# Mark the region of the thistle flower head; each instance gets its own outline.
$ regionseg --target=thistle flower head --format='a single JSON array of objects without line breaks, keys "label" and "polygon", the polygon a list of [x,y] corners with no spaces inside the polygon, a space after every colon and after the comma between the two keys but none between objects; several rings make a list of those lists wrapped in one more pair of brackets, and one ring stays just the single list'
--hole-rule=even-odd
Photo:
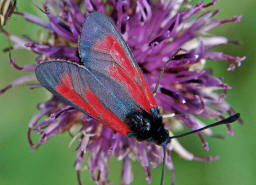
[{"label": "thistle flower head", "polygon": [[[74,0],[61,0],[57,3],[53,0],[47,0],[43,5],[48,21],[46,22],[33,15],[25,13],[18,13],[29,22],[36,24],[48,31],[49,35],[42,40],[25,40],[11,34],[10,38],[14,43],[13,49],[24,48],[37,54],[36,62],[26,66],[18,66],[13,59],[8,62],[18,70],[31,72],[33,74],[20,77],[14,81],[0,92],[1,93],[14,86],[35,80],[34,70],[37,64],[50,59],[62,59],[77,63],[81,63],[78,51],[78,44],[81,28],[86,16],[93,11],[100,11],[112,20],[129,46],[143,72],[146,79],[153,91],[155,87],[160,73],[165,64],[169,60],[156,94],[156,100],[162,113],[176,113],[175,117],[169,120],[164,120],[166,126],[171,134],[179,127],[187,127],[193,130],[204,125],[197,117],[205,117],[211,119],[222,119],[225,113],[232,114],[233,110],[228,103],[224,101],[226,90],[232,88],[220,79],[214,76],[211,71],[204,68],[206,60],[216,60],[227,61],[229,65],[228,70],[234,70],[236,66],[240,66],[245,57],[234,57],[224,53],[211,50],[216,46],[231,43],[228,39],[222,36],[217,36],[207,33],[212,29],[228,22],[239,22],[241,17],[237,17],[221,20],[213,18],[219,10],[207,10],[217,2],[215,0],[206,5],[203,1],[191,6],[187,1],[179,0],[172,0],[155,2],[144,0],[133,1],[127,0],[118,0],[96,1],[86,0],[82,1]],[[83,167],[82,162],[86,159],[86,166],[96,184],[110,183],[108,176],[108,163],[110,156],[114,155],[118,160],[122,160],[122,184],[131,184],[133,177],[131,160],[138,160],[142,166],[146,175],[146,180],[151,184],[151,175],[150,166],[154,168],[163,161],[163,153],[161,147],[149,142],[140,142],[117,133],[88,116],[65,104],[55,96],[38,105],[39,112],[29,122],[28,137],[30,145],[34,150],[37,146],[47,143],[48,139],[60,133],[69,132],[72,136],[72,142],[77,141],[78,145],[76,149],[77,157],[74,164],[80,181],[80,171]],[[174,151],[187,160],[198,160],[209,161],[217,158],[213,156],[207,157],[198,157],[188,151],[175,139],[167,147],[167,154],[166,166],[173,172],[173,166],[170,153]],[[35,144],[31,138],[31,132],[36,132],[41,136],[39,145]],[[201,140],[205,149],[208,150],[208,144],[201,133],[197,133]],[[204,130],[205,135],[213,136],[212,130]],[[41,87],[38,83],[33,87]],[[38,120],[46,116],[42,122]],[[228,125],[228,131],[232,133],[231,129]],[[223,93],[219,95],[220,89]],[[4,34],[8,35],[3,29]]]}]

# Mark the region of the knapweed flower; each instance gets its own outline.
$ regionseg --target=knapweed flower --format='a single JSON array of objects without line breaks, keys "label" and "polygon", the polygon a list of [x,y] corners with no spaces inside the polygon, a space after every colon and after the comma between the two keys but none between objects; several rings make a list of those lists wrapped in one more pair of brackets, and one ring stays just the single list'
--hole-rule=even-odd
[{"label": "knapweed flower", "polygon": [[[212,75],[211,71],[204,68],[206,60],[220,60],[229,62],[228,70],[234,70],[236,66],[240,66],[245,57],[234,57],[211,49],[217,46],[231,42],[225,37],[208,34],[210,30],[225,23],[232,22],[239,22],[241,17],[237,17],[221,20],[213,18],[219,10],[207,10],[217,2],[215,0],[205,5],[203,1],[191,6],[188,1],[178,0],[171,0],[155,2],[147,0],[130,1],[126,0],[108,0],[104,1],[96,0],[86,0],[82,1],[74,0],[61,0],[57,3],[53,0],[47,0],[43,5],[44,11],[48,18],[48,23],[37,17],[26,13],[16,12],[25,18],[28,22],[36,24],[48,31],[47,37],[40,40],[24,40],[10,33],[10,38],[14,43],[13,49],[23,48],[30,50],[38,55],[36,62],[26,66],[18,66],[12,58],[9,62],[12,66],[21,71],[30,71],[31,75],[21,77],[2,90],[1,93],[14,86],[36,80],[34,71],[37,64],[52,59],[62,59],[77,63],[82,63],[77,50],[82,25],[86,16],[94,11],[102,12],[112,20],[131,49],[152,90],[155,87],[162,69],[166,64],[166,68],[156,95],[156,99],[162,113],[175,113],[175,118],[163,120],[172,135],[177,128],[187,127],[191,129],[195,129],[205,125],[197,118],[204,117],[211,119],[223,119],[226,113],[230,114],[234,112],[228,103],[224,101],[226,90],[232,88],[220,79]],[[131,160],[138,160],[144,169],[148,183],[151,184],[151,175],[150,166],[154,168],[163,161],[163,152],[161,147],[149,142],[140,142],[117,133],[86,115],[67,105],[53,95],[50,99],[38,106],[39,111],[30,121],[28,131],[28,139],[32,149],[46,143],[48,139],[60,133],[69,132],[72,137],[71,143],[78,142],[75,166],[80,184],[80,171],[83,167],[81,162],[86,161],[86,166],[96,184],[110,183],[108,176],[108,163],[110,156],[114,155],[118,160],[122,160],[122,184],[131,184],[133,177]],[[167,147],[167,156],[166,165],[173,173],[174,169],[170,153],[174,151],[186,160],[212,161],[217,157],[202,157],[196,156],[185,149],[175,138]],[[39,144],[34,144],[31,138],[32,131],[41,135]],[[208,144],[201,133],[197,133],[201,140],[205,149],[208,150]],[[210,130],[204,130],[205,135],[215,136]],[[32,87],[41,87],[39,82]],[[229,125],[228,132],[233,133]],[[166,63],[171,57],[171,62]],[[8,35],[3,29],[4,34]],[[172,175],[174,181],[174,173]]]}]

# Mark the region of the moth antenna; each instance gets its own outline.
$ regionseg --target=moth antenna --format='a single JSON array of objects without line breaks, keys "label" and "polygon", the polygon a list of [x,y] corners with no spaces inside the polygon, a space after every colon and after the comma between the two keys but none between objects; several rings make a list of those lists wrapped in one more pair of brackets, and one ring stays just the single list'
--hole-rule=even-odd
[{"label": "moth antenna", "polygon": [[167,67],[167,66],[175,56],[181,49],[180,47],[169,59],[167,62],[166,61],[163,67],[160,72],[157,83],[156,84],[155,88],[153,92],[154,97],[155,96],[158,89],[163,76],[164,72]]},{"label": "moth antenna", "polygon": [[163,160],[162,173],[160,185],[163,185],[164,183],[165,169],[166,155],[166,144],[164,144],[163,147]]},{"label": "moth antenna", "polygon": [[162,145],[163,149],[163,160],[162,173],[160,185],[164,185],[165,168],[166,158],[166,146],[170,141],[170,140],[174,138],[178,138],[186,136],[203,130],[213,127],[223,124],[228,124],[234,122],[239,119],[240,115],[240,113],[235,113],[237,114],[234,114],[225,119],[219,121],[208,125],[206,126],[192,131],[186,132],[182,134],[174,136],[169,137],[169,141],[166,142]]},{"label": "moth antenna", "polygon": [[223,124],[228,124],[234,122],[239,119],[240,115],[240,113],[235,113],[237,114],[234,114],[225,119],[219,121],[208,125],[204,127],[194,130],[178,135],[169,137],[170,139],[183,137],[197,132],[213,127]]}]

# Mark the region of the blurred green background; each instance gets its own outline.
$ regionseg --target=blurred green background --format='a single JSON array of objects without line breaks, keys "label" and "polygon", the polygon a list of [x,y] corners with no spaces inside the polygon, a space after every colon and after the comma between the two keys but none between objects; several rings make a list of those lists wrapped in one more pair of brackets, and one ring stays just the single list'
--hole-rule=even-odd
[{"label": "blurred green background", "polygon": [[[243,15],[241,23],[231,23],[223,25],[211,32],[220,35],[224,35],[231,39],[235,39],[242,42],[242,46],[230,45],[217,48],[235,56],[247,56],[247,60],[243,63],[242,67],[237,69],[233,72],[226,72],[228,64],[224,62],[209,62],[208,67],[214,68],[215,75],[225,78],[225,82],[233,86],[233,91],[228,91],[227,100],[241,114],[245,124],[241,126],[238,124],[233,124],[233,128],[235,132],[235,136],[225,135],[225,140],[220,140],[212,138],[207,138],[210,146],[210,152],[208,153],[203,150],[201,143],[196,135],[183,138],[179,140],[188,150],[198,155],[204,156],[211,155],[220,155],[220,160],[208,163],[193,161],[186,161],[174,154],[173,159],[175,166],[177,185],[256,185],[256,166],[255,119],[256,100],[255,96],[256,88],[255,84],[256,76],[256,72],[253,71],[256,66],[255,46],[256,40],[256,16],[255,12],[256,2],[253,0],[242,1],[238,0],[221,0],[214,8],[220,8],[221,12],[216,16],[219,18],[227,18],[236,15]],[[28,122],[37,111],[36,107],[37,103],[46,100],[47,95],[44,89],[29,90],[27,86],[20,86],[6,92],[5,94],[0,96],[0,185],[76,185],[77,181],[73,163],[77,155],[67,146],[71,138],[66,134],[59,135],[49,140],[47,144],[32,152],[29,146],[26,135]],[[8,54],[0,52],[0,88],[3,88],[17,77],[25,74],[14,69],[7,63]],[[39,28],[31,24],[26,24],[22,18],[14,15],[11,19],[10,24],[10,31],[19,35],[26,33],[31,34],[36,38]],[[28,51],[18,50],[12,53],[18,64],[21,65],[33,63],[35,56]],[[21,1],[17,0],[17,7],[18,11],[31,13],[42,16],[44,15],[28,1]],[[113,159],[110,165],[110,178],[116,184],[118,184],[121,172],[121,163]],[[146,184],[145,176],[141,167],[137,162],[133,162],[133,170],[135,175],[133,185]],[[161,171],[160,167],[152,170],[152,184],[159,184]],[[88,172],[82,172],[82,179],[85,184],[93,184]],[[0,50],[8,46],[7,38],[0,34]],[[217,133],[225,134],[226,130],[223,126],[212,129]],[[171,184],[170,175],[167,171],[165,184]],[[41,1],[35,1],[39,6]]]}]

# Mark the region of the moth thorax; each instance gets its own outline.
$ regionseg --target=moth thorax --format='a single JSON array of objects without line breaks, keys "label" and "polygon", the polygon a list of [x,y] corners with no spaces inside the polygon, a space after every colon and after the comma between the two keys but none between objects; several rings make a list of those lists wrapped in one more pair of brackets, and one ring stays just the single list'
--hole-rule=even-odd
[{"label": "moth thorax", "polygon": [[133,137],[140,141],[147,140],[151,142],[153,142],[159,145],[160,145],[167,141],[169,137],[169,133],[168,132],[164,127],[163,123],[162,122],[162,117],[154,114],[154,112],[149,113],[143,110],[139,110],[141,111],[134,111],[127,115],[126,119],[126,123],[131,130],[131,133],[128,133],[128,136]]}]

